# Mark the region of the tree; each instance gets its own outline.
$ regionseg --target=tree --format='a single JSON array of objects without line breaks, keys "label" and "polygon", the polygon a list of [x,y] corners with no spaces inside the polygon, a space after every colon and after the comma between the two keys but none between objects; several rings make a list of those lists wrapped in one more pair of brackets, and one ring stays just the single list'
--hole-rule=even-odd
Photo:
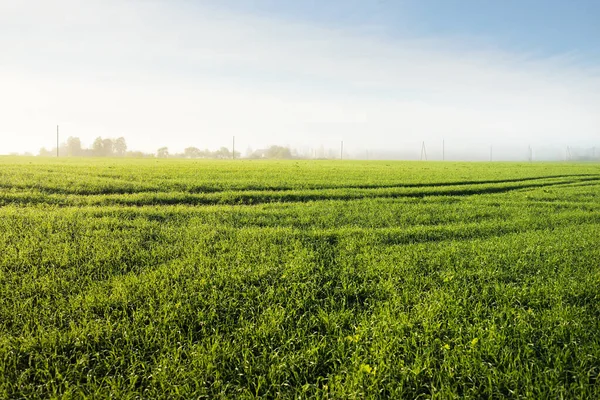
[{"label": "tree", "polygon": [[70,137],[67,139],[66,148],[66,152],[67,156],[81,156],[83,155],[83,151],[80,138],[74,137]]},{"label": "tree", "polygon": [[124,137],[120,137],[115,140],[113,144],[114,150],[117,156],[121,156],[121,157],[125,155],[127,151],[127,145]]},{"label": "tree", "polygon": [[213,158],[214,156],[212,152],[208,149],[207,149],[200,151],[200,158]]},{"label": "tree", "polygon": [[114,153],[114,145],[113,140],[109,139],[105,139],[101,142],[103,142],[103,155],[106,156],[112,156]]},{"label": "tree", "polygon": [[101,137],[97,137],[93,143],[92,148],[92,155],[98,157],[104,156],[104,142],[102,138]]},{"label": "tree", "polygon": [[199,158],[202,154],[201,150],[195,147],[189,147],[185,149],[184,150],[184,157],[189,158]]},{"label": "tree", "polygon": [[231,153],[228,148],[224,147],[222,147],[214,153],[214,155],[216,158],[225,159],[231,158]]},{"label": "tree", "polygon": [[166,158],[169,156],[169,152],[167,147],[162,147],[157,150],[157,157],[162,158]]},{"label": "tree", "polygon": [[291,159],[292,155],[290,149],[286,147],[279,146],[273,145],[266,151],[266,157],[272,159]]}]

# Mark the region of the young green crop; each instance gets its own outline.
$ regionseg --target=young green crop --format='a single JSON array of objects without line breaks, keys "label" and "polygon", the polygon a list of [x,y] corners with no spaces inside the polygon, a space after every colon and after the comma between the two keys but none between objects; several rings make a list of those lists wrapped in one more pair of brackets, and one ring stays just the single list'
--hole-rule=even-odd
[{"label": "young green crop", "polygon": [[385,162],[114,160],[0,158],[0,398],[94,397],[140,398],[520,398],[596,398],[600,396],[600,245],[600,168],[597,164],[429,163]]}]

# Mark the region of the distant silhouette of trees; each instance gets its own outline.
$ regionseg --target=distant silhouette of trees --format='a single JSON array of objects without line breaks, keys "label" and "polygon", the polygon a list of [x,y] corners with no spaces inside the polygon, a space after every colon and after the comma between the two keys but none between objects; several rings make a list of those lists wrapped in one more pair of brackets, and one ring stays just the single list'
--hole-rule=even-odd
[{"label": "distant silhouette of trees", "polygon": [[126,141],[124,137],[120,137],[113,141],[113,148],[116,155],[121,157],[126,155],[127,150],[127,146]]},{"label": "distant silhouette of trees", "polygon": [[214,158],[223,159],[227,159],[232,158],[230,150],[225,147],[221,147],[221,148],[213,153],[214,155],[213,159]]},{"label": "distant silhouette of trees", "polygon": [[[170,157],[179,158],[188,158],[219,159],[228,159],[232,158],[232,154],[230,150],[226,147],[222,147],[215,151],[211,151],[207,149],[201,150],[195,147],[187,147],[182,154],[176,154],[170,155]],[[236,151],[235,156],[236,158],[240,158],[241,154]]]},{"label": "distant silhouette of trees", "polygon": [[[142,158],[147,157],[170,158],[207,159],[232,159],[234,156],[229,148],[223,146],[216,150],[212,151],[208,149],[201,150],[200,148],[192,146],[185,148],[182,153],[171,153],[166,146],[157,149],[156,153],[146,153],[139,151],[129,151],[125,137],[118,137],[117,139],[97,137],[89,148],[85,148],[82,144],[80,138],[71,136],[65,142],[60,145],[60,157],[79,157],[85,156],[100,157],[119,157]],[[289,159],[298,158],[298,152],[288,147],[274,145],[267,148],[254,151],[249,147],[246,152],[246,158],[255,159]],[[56,156],[56,148],[51,149],[41,148],[39,151],[39,156],[50,157]],[[241,153],[236,151],[235,154],[235,159],[241,158]]]},{"label": "distant silhouette of trees", "polygon": [[291,150],[287,147],[273,145],[266,149],[262,149],[254,151],[249,157],[255,159],[290,159],[294,158]]},{"label": "distant silhouette of trees", "polygon": [[267,151],[267,158],[276,159],[290,159],[292,158],[292,154],[290,149],[286,147],[278,146],[274,145],[268,148]]},{"label": "distant silhouette of trees", "polygon": [[84,150],[82,147],[81,141],[79,138],[75,137],[70,137],[67,139],[66,146],[66,155],[69,156],[83,156],[84,154]]},{"label": "distant silhouette of trees", "polygon": [[102,143],[103,156],[108,157],[108,156],[112,156],[114,153],[114,144],[112,140],[110,139],[104,139],[103,138]]},{"label": "distant silhouette of trees", "polygon": [[160,158],[165,158],[169,157],[169,152],[167,147],[162,147],[157,150],[157,157]]},{"label": "distant silhouette of trees", "polygon": [[103,141],[101,137],[97,137],[93,143],[92,148],[92,155],[97,157],[101,157],[104,156],[104,146]]},{"label": "distant silhouette of trees", "polygon": [[[121,137],[116,139],[112,139],[97,137],[90,148],[84,148],[80,139],[80,138],[71,136],[65,142],[60,145],[60,156],[77,157],[85,156],[104,157],[118,156],[122,157],[127,156],[151,156],[140,152],[127,152],[127,146],[125,138]],[[39,156],[56,156],[56,147],[49,150],[45,148],[41,148],[39,152]]]},{"label": "distant silhouette of trees", "polygon": [[185,158],[201,158],[203,154],[203,151],[195,147],[189,147],[185,149],[183,154]]}]

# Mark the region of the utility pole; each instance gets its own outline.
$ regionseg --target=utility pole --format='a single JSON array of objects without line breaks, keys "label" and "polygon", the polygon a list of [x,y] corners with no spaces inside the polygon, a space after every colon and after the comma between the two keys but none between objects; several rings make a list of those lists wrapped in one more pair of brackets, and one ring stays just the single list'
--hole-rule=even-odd
[{"label": "utility pole", "polygon": [[421,155],[421,161],[423,161],[423,157],[427,162],[427,157],[425,145],[424,141],[422,142]]},{"label": "utility pole", "polygon": [[340,159],[343,160],[343,149],[344,143],[345,142],[341,141]]},{"label": "utility pole", "polygon": [[232,152],[232,159],[235,159],[235,136],[233,136],[233,140],[232,147],[233,151]]},{"label": "utility pole", "polygon": [[530,145],[528,147],[528,161],[531,162],[532,162],[532,149]]},{"label": "utility pole", "polygon": [[442,161],[445,161],[445,140],[443,140],[442,143]]},{"label": "utility pole", "polygon": [[57,141],[56,148],[56,155],[58,159],[59,155],[59,127],[57,124],[57,139],[56,143]]},{"label": "utility pole", "polygon": [[492,162],[492,155],[493,147],[494,146],[490,145],[490,162]]}]

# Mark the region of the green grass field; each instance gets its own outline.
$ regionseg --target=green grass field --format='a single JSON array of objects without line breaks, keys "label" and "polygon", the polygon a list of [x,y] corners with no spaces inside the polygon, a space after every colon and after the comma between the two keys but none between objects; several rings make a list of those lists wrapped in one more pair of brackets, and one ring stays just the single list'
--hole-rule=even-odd
[{"label": "green grass field", "polygon": [[0,398],[256,398],[600,398],[600,165],[555,163],[476,163],[313,161],[223,161],[0,158]]}]

